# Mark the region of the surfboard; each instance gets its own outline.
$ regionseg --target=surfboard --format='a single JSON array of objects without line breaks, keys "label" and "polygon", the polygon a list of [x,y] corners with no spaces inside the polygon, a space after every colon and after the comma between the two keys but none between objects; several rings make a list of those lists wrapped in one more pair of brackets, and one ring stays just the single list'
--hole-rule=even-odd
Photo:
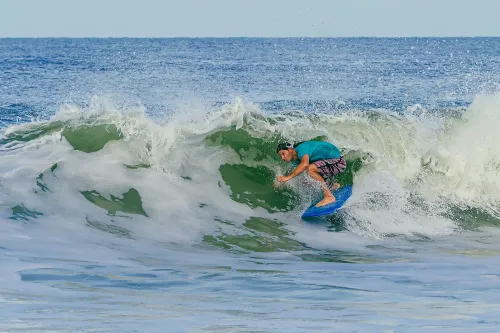
[{"label": "surfboard", "polygon": [[318,201],[314,203],[302,214],[301,218],[305,219],[319,216],[331,214],[340,209],[349,198],[352,194],[352,185],[347,185],[336,190],[331,193],[336,197],[336,202],[320,207],[315,207]]}]

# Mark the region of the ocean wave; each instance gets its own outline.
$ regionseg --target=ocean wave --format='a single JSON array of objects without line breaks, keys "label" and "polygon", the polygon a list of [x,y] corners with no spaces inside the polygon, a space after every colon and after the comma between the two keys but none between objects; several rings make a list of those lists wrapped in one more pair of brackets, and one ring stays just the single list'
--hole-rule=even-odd
[{"label": "ocean wave", "polygon": [[172,114],[162,120],[148,117],[145,108],[120,109],[104,98],[97,97],[85,108],[67,104],[49,120],[13,125],[7,128],[0,142],[2,180],[0,190],[3,214],[10,219],[26,223],[61,223],[69,221],[122,237],[144,237],[177,244],[192,244],[200,241],[211,246],[238,251],[306,250],[310,245],[297,240],[301,237],[291,230],[301,224],[300,213],[321,192],[305,175],[276,190],[273,186],[275,178],[289,170],[274,151],[279,140],[298,141],[313,139],[330,141],[338,146],[347,160],[348,169],[336,179],[343,185],[354,184],[353,197],[342,212],[326,221],[329,230],[347,230],[368,238],[394,237],[413,235],[434,236],[499,224],[500,178],[500,152],[495,145],[500,102],[499,94],[477,97],[467,109],[436,113],[416,106],[402,113],[383,109],[349,109],[334,113],[317,111],[285,110],[270,113],[262,111],[259,106],[240,98],[214,109],[200,108]]}]

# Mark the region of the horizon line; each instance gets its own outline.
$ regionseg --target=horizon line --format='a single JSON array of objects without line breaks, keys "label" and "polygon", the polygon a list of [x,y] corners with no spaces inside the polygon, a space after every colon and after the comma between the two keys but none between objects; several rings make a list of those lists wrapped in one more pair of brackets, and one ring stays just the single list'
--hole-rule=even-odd
[{"label": "horizon line", "polygon": [[128,36],[0,36],[0,39],[353,39],[357,38],[362,39],[395,39],[418,38],[431,38],[438,39],[442,38],[446,39],[459,38],[500,38],[500,36],[492,35],[476,35],[472,36],[174,36],[134,36],[136,37]]}]

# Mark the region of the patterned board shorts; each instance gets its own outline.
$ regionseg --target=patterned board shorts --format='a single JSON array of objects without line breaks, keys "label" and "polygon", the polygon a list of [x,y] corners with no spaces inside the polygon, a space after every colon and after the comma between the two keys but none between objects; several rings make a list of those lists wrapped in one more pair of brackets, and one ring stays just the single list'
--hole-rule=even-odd
[{"label": "patterned board shorts", "polygon": [[337,158],[317,161],[312,163],[318,168],[319,172],[324,179],[328,179],[336,175],[345,171],[346,167],[346,162],[343,156],[339,157],[341,158]]}]

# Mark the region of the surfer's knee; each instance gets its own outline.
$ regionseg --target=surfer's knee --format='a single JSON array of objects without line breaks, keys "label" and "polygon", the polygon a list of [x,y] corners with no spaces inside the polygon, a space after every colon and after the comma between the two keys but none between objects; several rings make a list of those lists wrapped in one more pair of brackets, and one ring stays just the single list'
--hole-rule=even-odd
[{"label": "surfer's knee", "polygon": [[317,174],[319,170],[318,169],[316,165],[314,164],[309,164],[307,168],[307,170],[308,174],[313,175],[313,174]]}]

